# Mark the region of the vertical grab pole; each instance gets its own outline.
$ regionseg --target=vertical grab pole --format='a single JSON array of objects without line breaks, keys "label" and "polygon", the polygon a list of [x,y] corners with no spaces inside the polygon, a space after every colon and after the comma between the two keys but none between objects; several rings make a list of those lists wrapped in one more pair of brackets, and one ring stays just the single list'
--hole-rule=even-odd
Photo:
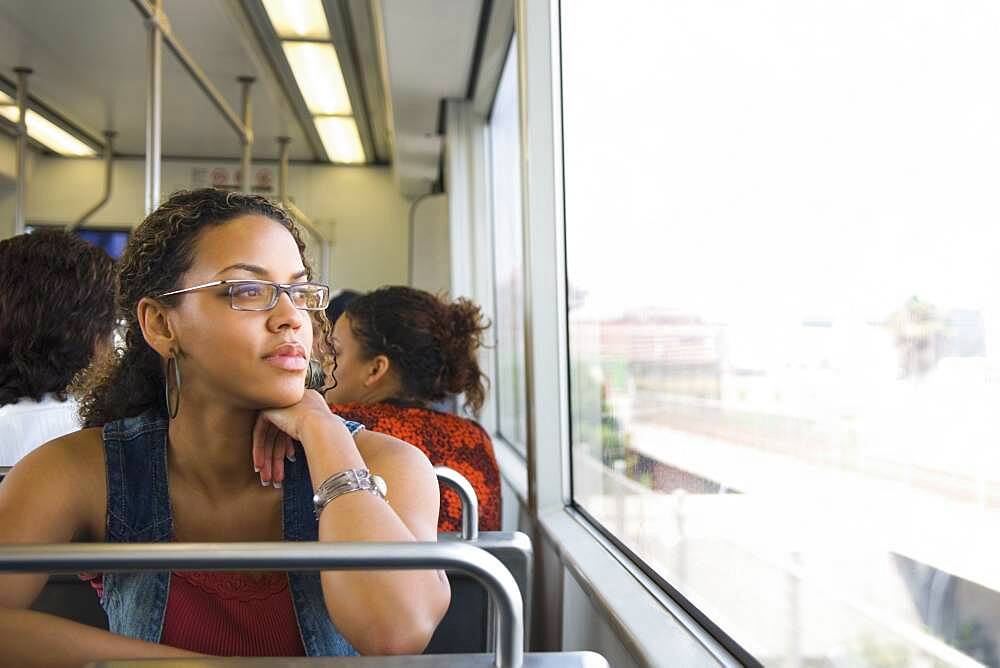
[{"label": "vertical grab pole", "polygon": [[279,162],[278,185],[278,193],[279,199],[282,205],[286,205],[287,201],[288,157],[289,149],[289,145],[291,141],[290,137],[285,136],[281,136],[276,139],[279,145]]},{"label": "vertical grab pole", "polygon": [[18,109],[18,114],[16,148],[16,183],[14,235],[25,233],[27,183],[27,167],[28,137],[26,119],[28,103],[28,76],[32,73],[32,69],[25,67],[16,67],[14,71],[17,75],[17,82],[16,101]]},{"label": "vertical grab pole", "polygon": [[160,26],[160,20],[162,16],[162,0],[152,0],[153,16],[146,21],[149,29],[148,54],[147,105],[145,159],[145,214],[148,215],[158,207],[160,195],[161,163],[162,97],[162,54],[163,38]]},{"label": "vertical grab pole", "polygon": [[241,169],[240,190],[245,193],[250,193],[252,189],[251,169],[252,155],[252,147],[254,139],[252,128],[252,110],[250,98],[250,89],[255,80],[253,76],[241,76],[237,78],[241,85],[242,119],[244,128],[241,138],[242,150]]}]

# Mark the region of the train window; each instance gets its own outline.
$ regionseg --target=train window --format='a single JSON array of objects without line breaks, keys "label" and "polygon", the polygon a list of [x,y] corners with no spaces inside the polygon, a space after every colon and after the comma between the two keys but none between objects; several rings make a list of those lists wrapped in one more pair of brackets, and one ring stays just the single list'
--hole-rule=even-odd
[{"label": "train window", "polygon": [[565,2],[560,5],[573,502],[678,598],[767,665],[1000,665],[1000,448],[1000,276],[993,231],[1000,214],[1000,88],[994,85],[1000,54],[1000,16],[994,3],[934,0],[721,2],[629,0],[623,3]]},{"label": "train window", "polygon": [[494,238],[494,273],[496,297],[496,389],[498,401],[498,430],[505,439],[523,453],[526,433],[525,347],[523,309],[524,297],[523,270],[523,243],[521,202],[518,75],[516,40],[512,40],[498,87],[490,117],[489,130]]}]

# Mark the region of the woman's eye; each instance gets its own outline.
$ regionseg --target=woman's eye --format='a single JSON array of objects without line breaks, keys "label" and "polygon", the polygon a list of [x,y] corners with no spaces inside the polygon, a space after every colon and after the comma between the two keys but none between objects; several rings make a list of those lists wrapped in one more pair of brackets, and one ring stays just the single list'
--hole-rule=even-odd
[{"label": "woman's eye", "polygon": [[255,297],[260,294],[260,290],[259,286],[247,285],[249,286],[239,286],[236,288],[235,295],[239,297]]}]

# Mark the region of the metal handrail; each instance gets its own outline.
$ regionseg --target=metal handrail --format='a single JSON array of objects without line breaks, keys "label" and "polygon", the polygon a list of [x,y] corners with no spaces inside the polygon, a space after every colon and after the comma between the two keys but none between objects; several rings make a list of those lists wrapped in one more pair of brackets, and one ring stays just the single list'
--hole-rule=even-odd
[{"label": "metal handrail", "polygon": [[514,578],[498,559],[481,549],[464,542],[369,542],[327,543],[297,542],[257,542],[253,543],[208,543],[0,545],[0,572],[54,573],[138,571],[149,570],[283,570],[290,571],[447,569],[462,572],[475,579],[486,588],[499,611],[494,663],[497,668],[521,668],[524,656],[523,637],[522,598]]},{"label": "metal handrail", "polygon": [[172,52],[228,123],[242,139],[252,143],[253,137],[252,129],[246,126],[187,50],[174,34],[160,4],[152,4],[147,0],[132,0],[132,4],[141,12],[144,18],[153,23]]},{"label": "metal handrail", "polygon": [[308,229],[316,238],[319,242],[320,252],[321,275],[324,279],[328,279],[331,250],[331,245],[330,241],[319,227],[292,201],[288,192],[289,148],[291,138],[286,136],[279,136],[277,140],[279,148],[278,194],[281,205],[293,218],[297,222]]},{"label": "metal handrail", "polygon": [[435,466],[434,469],[439,481],[455,491],[459,496],[462,502],[462,540],[472,541],[478,538],[479,530],[478,525],[479,517],[478,498],[474,488],[467,478],[450,467],[442,466]]},{"label": "metal handrail", "polygon": [[74,222],[68,226],[67,231],[72,232],[82,227],[90,217],[107,204],[111,197],[113,182],[113,163],[114,139],[118,133],[109,130],[104,133],[106,140],[104,151],[105,175],[104,193],[100,201],[89,209]]}]

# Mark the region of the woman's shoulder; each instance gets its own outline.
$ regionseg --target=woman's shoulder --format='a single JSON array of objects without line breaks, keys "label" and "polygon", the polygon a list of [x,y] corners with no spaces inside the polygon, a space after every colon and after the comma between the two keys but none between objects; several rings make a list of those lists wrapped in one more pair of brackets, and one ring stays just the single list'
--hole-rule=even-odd
[{"label": "woman's shoulder", "polygon": [[457,415],[417,406],[403,406],[391,403],[377,403],[367,404],[354,403],[350,404],[330,404],[331,410],[345,419],[361,422],[370,430],[390,434],[409,441],[423,432],[437,437],[443,431],[455,437],[489,442],[489,435],[478,423],[473,420]]},{"label": "woman's shoulder", "polygon": [[431,464],[424,452],[410,443],[390,434],[368,430],[358,432],[355,439],[358,449],[365,461],[371,465],[375,462],[395,468],[426,467],[430,470]]},{"label": "woman's shoulder", "polygon": [[40,446],[22,458],[4,479],[0,514],[5,510],[31,508],[33,516],[68,531],[72,535],[100,536],[106,499],[106,479],[101,428],[88,428],[59,437]]},{"label": "woman's shoulder", "polygon": [[14,469],[28,470],[34,475],[72,475],[78,478],[82,475],[98,473],[103,481],[104,474],[104,457],[102,429],[98,427],[78,430],[49,441],[40,446],[22,459]]}]

